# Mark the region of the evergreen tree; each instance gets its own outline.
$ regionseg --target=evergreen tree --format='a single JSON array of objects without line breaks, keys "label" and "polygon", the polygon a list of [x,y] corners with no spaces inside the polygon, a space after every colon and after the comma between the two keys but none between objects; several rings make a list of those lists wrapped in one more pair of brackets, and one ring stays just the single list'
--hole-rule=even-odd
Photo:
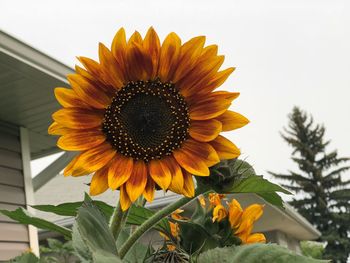
[{"label": "evergreen tree", "polygon": [[294,199],[289,203],[296,208],[298,212],[314,225],[322,234],[320,241],[326,241],[327,245],[324,254],[324,259],[331,259],[335,262],[346,262],[350,252],[350,188],[345,188],[350,184],[350,180],[346,181],[342,180],[341,175],[350,168],[350,166],[345,165],[350,159],[338,157],[337,151],[326,152],[326,148],[330,142],[324,140],[325,129],[324,125],[314,124],[313,118],[295,106],[289,117],[289,125],[280,136],[293,148],[292,159],[298,166],[299,172],[289,171],[285,174],[269,172],[273,176],[288,182],[282,186],[297,193],[302,193],[301,198]]}]

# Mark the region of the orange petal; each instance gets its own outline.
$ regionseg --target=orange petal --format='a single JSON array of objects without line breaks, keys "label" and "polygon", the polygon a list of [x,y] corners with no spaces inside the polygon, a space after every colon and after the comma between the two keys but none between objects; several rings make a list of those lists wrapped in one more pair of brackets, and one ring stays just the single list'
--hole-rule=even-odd
[{"label": "orange petal", "polygon": [[148,80],[150,77],[153,71],[153,66],[151,58],[145,51],[142,45],[136,42],[131,42],[129,41],[127,48],[127,56],[128,74],[131,79],[138,80]]},{"label": "orange petal", "polygon": [[103,168],[95,172],[95,173],[92,178],[90,186],[90,195],[94,196],[100,194],[104,192],[108,189],[108,167],[103,167]]},{"label": "orange petal", "polygon": [[159,38],[153,27],[150,27],[146,35],[144,40],[143,45],[145,51],[150,57],[152,62],[153,68],[151,76],[151,79],[154,79],[157,75],[158,64],[159,60],[160,50],[160,43]]},{"label": "orange petal", "polygon": [[198,85],[197,87],[193,87],[193,90],[197,90],[199,94],[207,94],[211,92],[222,85],[226,80],[232,73],[232,72],[236,69],[232,67],[227,69],[226,69],[216,73],[215,75],[210,77],[210,79],[203,79],[203,82],[198,83]]},{"label": "orange petal", "polygon": [[194,140],[190,139],[189,139],[183,144],[182,149],[192,155],[202,159],[208,167],[210,167],[220,162],[220,159],[218,155],[215,150],[210,144],[202,142],[198,142]]},{"label": "orange petal", "polygon": [[189,112],[190,114],[190,118],[194,120],[205,120],[214,118],[224,113],[228,108],[231,104],[233,100],[239,96],[239,93],[234,93],[222,91],[218,91],[210,94],[209,96],[198,98],[193,102],[189,102],[190,108]]},{"label": "orange petal", "polygon": [[187,171],[195,175],[204,176],[209,176],[209,170],[207,165],[204,160],[195,155],[188,151],[182,150],[184,149],[180,149],[173,152],[173,155],[178,163],[182,167]]},{"label": "orange petal", "polygon": [[126,74],[126,46],[127,48],[126,36],[124,28],[121,28],[116,34],[113,40],[111,47],[111,51],[120,66],[120,70],[123,72],[124,80],[128,80],[128,78]]},{"label": "orange petal", "polygon": [[247,244],[256,243],[266,243],[266,236],[265,238],[264,234],[260,233],[256,233],[249,235],[245,243]]},{"label": "orange petal", "polygon": [[235,144],[230,141],[224,137],[220,135],[216,138],[216,139],[210,142],[209,143],[213,146],[221,160],[226,159],[231,159],[236,158],[240,155],[240,151]]},{"label": "orange petal", "polygon": [[64,108],[59,110],[52,115],[53,119],[58,123],[65,126],[65,127],[73,129],[86,129],[93,128],[101,126],[102,121],[103,117],[103,112],[98,111],[86,110],[82,110],[70,108]]},{"label": "orange petal", "polygon": [[[196,93],[201,90],[204,85],[208,83],[203,80],[211,81],[209,80],[214,77],[224,61],[224,56],[217,56],[213,58],[209,58],[204,62],[198,63],[191,72],[180,81],[177,85],[181,93],[184,97],[188,97]],[[202,86],[199,86],[198,83],[203,83]]]},{"label": "orange petal", "polygon": [[54,122],[49,126],[48,131],[48,133],[51,135],[63,135],[68,133],[72,131],[71,129],[65,127],[60,124],[56,123],[58,122]]},{"label": "orange petal", "polygon": [[126,183],[126,190],[131,202],[134,202],[144,191],[146,186],[147,180],[147,169],[146,164],[142,161],[135,161],[134,164],[132,175]]},{"label": "orange petal", "polygon": [[107,47],[101,43],[99,43],[99,56],[100,62],[105,72],[107,77],[109,78],[109,82],[113,84],[113,87],[117,90],[118,90],[123,86],[123,82],[125,81],[123,77],[123,73],[120,68],[119,64]]},{"label": "orange petal", "polygon": [[81,108],[85,108],[90,107],[80,99],[74,90],[65,88],[64,88],[59,87],[54,89],[55,96],[59,103],[64,107],[69,107],[73,108],[77,107]]},{"label": "orange petal", "polygon": [[170,156],[163,160],[168,163],[167,164],[171,173],[172,177],[171,184],[169,185],[169,189],[174,192],[177,193],[181,194],[183,189],[184,184],[184,180],[181,167],[178,164],[174,157]]},{"label": "orange petal", "polygon": [[149,178],[148,177],[147,182],[145,189],[143,193],[143,195],[148,202],[152,202],[154,199],[155,188],[155,184],[153,180],[151,179],[153,178]]},{"label": "orange petal", "polygon": [[240,128],[244,126],[249,123],[249,120],[247,118],[240,114],[236,112],[230,111],[226,111],[221,115],[215,118],[222,123],[222,130],[224,131],[228,131]]},{"label": "orange petal", "polygon": [[175,83],[184,77],[195,65],[199,57],[202,52],[205,41],[205,37],[203,36],[199,36],[191,39],[185,43],[181,46],[180,55],[178,66],[176,70],[172,79],[173,82]]},{"label": "orange petal", "polygon": [[118,188],[127,181],[130,177],[132,173],[133,169],[133,159],[129,157],[126,157],[120,154],[116,154],[112,161],[111,162],[110,167],[108,173],[108,183],[110,188],[114,190]]},{"label": "orange petal", "polygon": [[126,48],[127,44],[126,40],[126,36],[124,28],[120,28],[116,34],[112,42],[111,49],[111,51],[112,53],[119,63],[119,64],[123,65],[125,61]]},{"label": "orange petal", "polygon": [[161,48],[159,66],[158,70],[158,74],[161,80],[165,82],[169,81],[178,63],[179,56],[180,54],[181,44],[181,40],[176,34],[172,32],[165,39],[163,43]]},{"label": "orange petal", "polygon": [[[106,78],[105,74],[102,69],[101,65],[97,62],[89,58],[85,57],[77,57],[78,59],[86,69],[87,71],[93,78],[106,85],[110,84]],[[91,78],[86,78],[89,79]]]},{"label": "orange petal", "polygon": [[172,179],[172,176],[169,168],[166,161],[165,163],[163,160],[159,160],[155,159],[156,160],[151,160],[149,163],[149,172],[152,178],[155,182],[157,184],[164,190],[168,189]]},{"label": "orange petal", "polygon": [[137,44],[142,44],[143,42],[141,34],[137,31],[135,31],[131,36],[128,42],[128,44],[132,42],[139,43]]},{"label": "orange petal", "polygon": [[113,158],[116,153],[114,149],[107,143],[104,143],[100,145],[82,153],[81,154],[73,168],[72,176],[76,176],[80,175],[83,171],[87,173],[90,173],[96,171],[100,169],[104,166]]},{"label": "orange petal", "polygon": [[73,168],[81,154],[80,154],[76,156],[71,160],[71,161],[66,167],[63,172],[64,177],[65,176],[68,176],[72,174]]},{"label": "orange petal", "polygon": [[183,171],[184,183],[183,191],[183,195],[184,195],[189,198],[194,197],[195,193],[195,189],[194,185],[193,176],[189,173],[185,171]]},{"label": "orange petal", "polygon": [[120,204],[123,211],[125,211],[130,207],[132,203],[127,193],[125,184],[120,187]]},{"label": "orange petal", "polygon": [[80,75],[76,74],[68,74],[67,77],[74,91],[75,91],[79,98],[81,98],[84,102],[93,107],[99,109],[103,109],[110,104],[111,97],[110,99],[105,93],[104,90],[98,88],[91,84],[90,82]]},{"label": "orange petal", "polygon": [[106,139],[105,135],[98,131],[92,130],[94,131],[81,131],[77,130],[79,131],[72,131],[62,136],[58,139],[57,146],[62,149],[64,150],[77,151],[81,151],[90,149],[104,142]]},{"label": "orange petal", "polygon": [[192,121],[189,129],[189,133],[191,137],[198,141],[205,142],[207,142],[213,140],[218,136],[222,129],[222,126],[221,122],[214,119],[209,119],[211,120],[199,121]]}]

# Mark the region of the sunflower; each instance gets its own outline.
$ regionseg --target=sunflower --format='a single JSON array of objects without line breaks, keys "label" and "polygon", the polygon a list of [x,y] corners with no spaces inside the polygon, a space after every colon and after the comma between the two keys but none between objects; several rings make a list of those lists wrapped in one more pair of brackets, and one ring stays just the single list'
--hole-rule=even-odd
[{"label": "sunflower", "polygon": [[67,76],[71,88],[55,88],[55,95],[62,108],[52,115],[54,121],[49,128],[49,134],[60,135],[57,144],[63,150],[80,152],[68,165],[64,171],[65,176],[81,176],[93,173],[90,188],[90,195],[97,195],[109,189],[120,189],[120,205],[124,211],[142,194],[147,201],[153,201],[155,189],[169,190],[190,197],[194,196],[194,185],[193,176],[209,176],[209,168],[223,159],[235,158],[240,155],[239,149],[231,142],[219,134],[223,131],[227,131],[239,128],[248,123],[247,119],[238,113],[228,110],[233,100],[240,96],[237,92],[215,91],[235,69],[231,68],[219,71],[225,56],[217,55],[217,45],[204,46],[205,36],[195,37],[182,44],[180,38],[174,33],[170,33],[161,44],[154,29],[150,28],[144,38],[136,31],[127,42],[123,27],[115,34],[110,50],[100,42],[99,47],[99,62],[85,57],[77,57],[84,67],[76,66],[76,72]]}]

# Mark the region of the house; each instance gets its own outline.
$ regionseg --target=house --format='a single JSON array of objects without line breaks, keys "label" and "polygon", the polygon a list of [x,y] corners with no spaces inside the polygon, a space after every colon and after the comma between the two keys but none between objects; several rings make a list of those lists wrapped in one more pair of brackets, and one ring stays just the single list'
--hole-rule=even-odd
[{"label": "house", "polygon": [[[56,138],[47,135],[47,129],[51,122],[51,114],[57,110],[59,106],[54,96],[53,88],[59,86],[67,86],[66,75],[73,72],[72,69],[5,33],[0,30],[0,209],[6,209],[13,210],[19,207],[25,207],[31,209],[29,205],[38,204],[55,204],[67,202],[79,201],[83,199],[83,192],[88,190],[84,184],[90,181],[90,177],[70,178],[64,178],[59,173],[68,163],[74,154],[66,152],[51,164],[32,180],[30,165],[30,161],[60,151],[56,146]],[[297,213],[289,207],[284,211],[270,205],[266,205],[264,216],[256,226],[256,230],[265,232],[269,240],[285,245],[294,250],[298,251],[298,241],[305,239],[315,239],[319,236],[319,232]],[[39,254],[37,230],[31,226],[24,226],[16,223],[4,216],[0,216],[0,261],[8,260],[20,254],[30,248],[37,254]],[[150,205],[155,209],[175,200],[178,196],[169,194],[165,196],[159,191],[156,200]],[[244,205],[254,202],[264,202],[256,196],[250,194],[237,197]],[[112,204],[116,203],[117,193],[109,192],[97,198]],[[72,219],[51,217],[47,215],[43,215],[47,218],[66,225],[72,224]],[[42,239],[48,236],[46,232],[41,232]]]},{"label": "house", "polygon": [[[72,70],[68,67],[10,36],[4,32],[0,31],[0,209],[6,209],[13,210],[20,206],[25,207],[34,203],[33,186],[30,165],[31,160],[57,152],[56,139],[47,135],[47,128],[51,121],[51,113],[60,107],[54,98],[53,87],[67,84],[64,76]],[[6,217],[0,215],[0,261],[7,260],[30,248],[38,254],[38,239],[36,229],[15,223]]]}]

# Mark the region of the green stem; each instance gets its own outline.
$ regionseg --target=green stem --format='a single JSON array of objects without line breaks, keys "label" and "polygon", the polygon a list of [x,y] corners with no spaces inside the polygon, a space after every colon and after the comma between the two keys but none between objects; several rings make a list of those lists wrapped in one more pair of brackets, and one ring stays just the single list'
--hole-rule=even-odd
[{"label": "green stem", "polygon": [[184,197],[169,205],[160,210],[152,216],[146,220],[143,224],[138,227],[135,231],[128,239],[121,248],[119,252],[119,256],[122,260],[123,259],[129,250],[134,244],[144,233],[150,229],[161,220],[179,208],[183,206],[188,203],[194,199],[200,194],[203,192],[199,191],[198,194],[196,190],[196,195],[192,198],[190,198]]},{"label": "green stem", "polygon": [[127,215],[127,211],[125,212],[122,211],[121,206],[119,201],[118,200],[118,204],[114,210],[109,223],[110,229],[112,233],[115,240],[117,240],[119,234],[121,230],[123,221],[125,221],[126,215]]}]

